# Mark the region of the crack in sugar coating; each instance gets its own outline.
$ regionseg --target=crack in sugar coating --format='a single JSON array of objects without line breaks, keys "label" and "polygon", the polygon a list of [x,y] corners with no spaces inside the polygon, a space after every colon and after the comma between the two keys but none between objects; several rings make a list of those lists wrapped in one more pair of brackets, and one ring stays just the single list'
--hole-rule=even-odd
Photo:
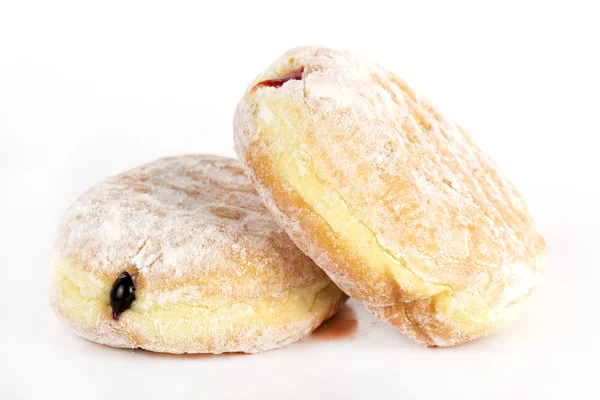
[{"label": "crack in sugar coating", "polygon": [[[538,282],[546,262],[546,249],[520,196],[510,182],[500,174],[495,165],[459,126],[443,117],[430,103],[389,71],[356,55],[323,48],[300,48],[288,52],[272,65],[258,80],[266,79],[302,64],[305,68],[302,81],[292,82],[276,90],[248,93],[239,104],[234,121],[236,150],[266,204],[299,247],[309,255],[349,294],[365,304],[375,314],[397,326],[410,336],[427,345],[453,345],[492,332],[516,315],[522,300]],[[394,278],[393,269],[382,270],[373,261],[378,250],[402,260],[426,282],[453,288],[450,296],[438,294],[424,298],[411,287],[412,283]],[[379,244],[366,253],[360,238],[344,242],[338,238],[347,234],[343,225],[353,219],[364,224],[364,232]],[[286,171],[277,163],[293,157],[295,171]],[[290,147],[285,140],[295,136],[299,144]],[[317,185],[325,195],[310,198]],[[336,221],[341,224],[338,231],[326,232]],[[319,184],[306,186],[318,177]]]}]

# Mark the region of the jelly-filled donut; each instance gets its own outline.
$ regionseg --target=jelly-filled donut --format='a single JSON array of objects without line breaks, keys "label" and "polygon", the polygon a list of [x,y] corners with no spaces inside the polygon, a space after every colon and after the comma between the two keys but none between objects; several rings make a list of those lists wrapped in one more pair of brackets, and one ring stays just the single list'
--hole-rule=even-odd
[{"label": "jelly-filled donut", "polygon": [[187,155],[161,159],[105,180],[84,193],[67,211],[58,230],[51,269],[51,303],[56,312],[79,336],[109,346],[175,353],[257,352],[281,347],[303,338],[337,310],[346,297],[320,268],[299,250],[273,219],[242,170],[240,161],[216,156]]},{"label": "jelly-filled donut", "polygon": [[461,127],[445,117],[425,98],[388,70],[355,54],[317,47],[290,50],[251,83],[238,106],[234,118],[234,134],[236,149],[252,181],[268,207],[296,244],[322,268],[342,290],[365,305],[372,313],[397,327],[410,337],[427,346],[452,346],[494,332],[516,317],[523,301],[539,281],[546,264],[547,250],[519,193]]}]

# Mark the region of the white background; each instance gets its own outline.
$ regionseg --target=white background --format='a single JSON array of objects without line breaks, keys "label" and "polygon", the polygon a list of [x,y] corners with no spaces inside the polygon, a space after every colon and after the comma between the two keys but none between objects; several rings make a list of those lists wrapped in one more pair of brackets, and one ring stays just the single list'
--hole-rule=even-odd
[{"label": "white background", "polygon": [[[599,139],[600,131],[600,31],[595,1],[496,2],[416,1],[365,2],[291,1],[230,3],[215,1],[44,1],[0,0],[0,308],[0,399],[280,398],[404,398],[486,399],[499,398],[598,398],[599,314],[600,180]],[[523,194],[550,249],[550,262],[542,285],[532,296],[521,319],[497,335],[455,348],[430,350],[419,347],[351,302],[359,318],[358,331],[350,338],[327,341],[307,340],[287,348],[253,356],[178,357],[102,347],[79,339],[58,322],[47,303],[45,288],[52,236],[63,211],[80,193],[104,177],[165,155],[196,152],[233,155],[231,123],[234,108],[248,82],[289,47],[317,44],[357,51],[395,71],[466,128],[482,148],[488,151]]]}]

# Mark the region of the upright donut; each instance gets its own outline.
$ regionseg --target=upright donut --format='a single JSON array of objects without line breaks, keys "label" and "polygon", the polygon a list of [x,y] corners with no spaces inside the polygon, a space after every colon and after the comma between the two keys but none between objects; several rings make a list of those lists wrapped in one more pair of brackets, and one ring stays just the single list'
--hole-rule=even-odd
[{"label": "upright donut", "polygon": [[216,156],[188,155],[161,159],[105,180],[84,193],[67,211],[58,230],[51,270],[51,302],[58,315],[79,335],[89,340],[116,347],[139,348],[160,352],[183,353],[259,352],[284,346],[305,337],[324,320],[337,311],[345,296],[317,266],[294,245],[287,235],[274,221],[244,174],[239,161]]},{"label": "upright donut", "polygon": [[320,266],[347,294],[361,302],[375,315],[389,322],[420,343],[430,346],[452,346],[494,332],[515,318],[525,298],[538,283],[546,264],[547,250],[519,193],[461,127],[445,117],[425,98],[388,70],[355,54],[318,47],[296,48],[286,53],[252,82],[239,104],[234,117],[235,148],[252,181],[268,207],[296,244]]}]

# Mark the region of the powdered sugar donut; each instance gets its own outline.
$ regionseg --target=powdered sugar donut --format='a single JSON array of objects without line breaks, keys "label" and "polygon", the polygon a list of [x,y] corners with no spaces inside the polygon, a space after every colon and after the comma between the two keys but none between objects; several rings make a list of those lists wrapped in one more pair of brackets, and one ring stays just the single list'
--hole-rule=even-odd
[{"label": "powdered sugar donut", "polygon": [[311,260],[299,251],[285,233],[273,220],[236,160],[215,156],[188,155],[161,159],[108,179],[91,188],[69,208],[59,228],[53,256],[51,279],[51,302],[55,310],[77,334],[92,341],[111,346],[177,353],[257,352],[280,347],[301,339],[337,310],[346,297]]},{"label": "powdered sugar donut", "polygon": [[494,332],[516,317],[525,299],[539,281],[546,264],[546,248],[521,197],[513,186],[459,125],[446,118],[426,99],[389,71],[355,54],[317,47],[290,50],[252,82],[238,106],[234,119],[236,149],[253,183],[276,218],[299,247],[317,263],[348,294],[364,304],[369,310],[423,344],[431,346],[451,346]]}]

